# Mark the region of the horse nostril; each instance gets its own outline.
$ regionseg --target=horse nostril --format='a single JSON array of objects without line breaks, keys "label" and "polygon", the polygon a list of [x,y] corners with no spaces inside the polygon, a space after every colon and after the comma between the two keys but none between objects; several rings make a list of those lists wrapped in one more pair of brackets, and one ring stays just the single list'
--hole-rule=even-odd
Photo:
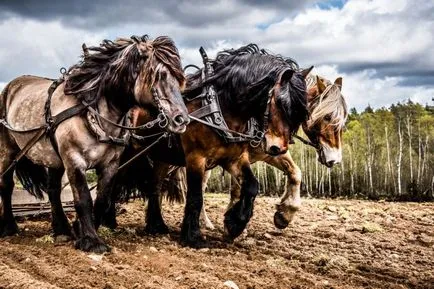
[{"label": "horse nostril", "polygon": [[335,162],[334,160],[330,161],[329,161],[326,163],[327,167],[332,168],[330,167],[334,167],[332,166],[336,163]]},{"label": "horse nostril", "polygon": [[178,114],[180,115],[176,115],[173,120],[174,120],[174,123],[179,126],[184,124],[186,120],[184,118],[182,115],[183,114]]},{"label": "horse nostril", "polygon": [[279,146],[274,145],[270,146],[269,150],[269,154],[274,155],[278,155],[280,152],[280,148],[278,147]]}]

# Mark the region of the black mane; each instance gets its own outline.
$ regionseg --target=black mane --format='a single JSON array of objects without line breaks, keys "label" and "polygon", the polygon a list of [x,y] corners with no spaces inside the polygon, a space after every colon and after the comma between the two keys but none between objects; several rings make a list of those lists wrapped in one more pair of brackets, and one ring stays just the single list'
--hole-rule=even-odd
[{"label": "black mane", "polygon": [[129,102],[133,97],[133,89],[137,74],[138,65],[141,57],[138,50],[132,41],[120,40],[114,42],[109,40],[103,40],[100,46],[90,47],[84,52],[83,60],[77,64],[69,68],[65,84],[65,93],[75,95],[79,100],[83,100],[90,103],[94,103],[100,99],[103,95],[113,101],[115,97],[122,98]]},{"label": "black mane", "polygon": [[90,103],[94,103],[104,96],[110,103],[116,103],[120,109],[127,109],[134,100],[134,86],[141,68],[145,75],[145,81],[151,86],[158,72],[157,66],[161,64],[169,69],[176,79],[183,85],[185,79],[181,64],[179,53],[172,39],[166,36],[160,36],[150,41],[146,35],[140,38],[140,44],[144,44],[149,50],[146,55],[142,55],[133,39],[121,38],[115,41],[105,40],[98,46],[86,48],[83,44],[84,51],[81,62],[69,68],[66,79],[64,93],[74,95],[79,99]]},{"label": "black mane", "polygon": [[277,103],[283,111],[290,125],[292,130],[297,130],[301,123],[305,121],[308,115],[306,95],[306,86],[303,76],[298,71],[298,65],[294,60],[277,55],[271,54],[264,50],[259,48],[256,44],[250,44],[237,49],[232,49],[219,52],[213,65],[215,74],[203,84],[201,80],[202,69],[187,77],[187,82],[186,95],[200,93],[202,86],[208,83],[212,83],[215,87],[221,103],[233,108],[236,112],[248,118],[253,117],[260,119],[265,111],[269,91],[275,86],[281,73],[286,70],[292,70],[294,73],[288,85],[289,97],[281,97],[277,96]]}]

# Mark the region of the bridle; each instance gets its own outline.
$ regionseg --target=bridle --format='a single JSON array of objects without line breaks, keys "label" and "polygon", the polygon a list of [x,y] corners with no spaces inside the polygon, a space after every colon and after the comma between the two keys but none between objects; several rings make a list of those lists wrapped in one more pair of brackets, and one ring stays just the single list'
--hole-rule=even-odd
[{"label": "bridle", "polygon": [[[161,139],[169,136],[168,132],[163,132],[156,134],[145,136],[139,136],[131,132],[137,130],[149,130],[157,125],[162,129],[166,128],[168,124],[168,119],[165,111],[161,104],[161,97],[155,88],[151,88],[152,95],[159,112],[157,118],[139,126],[124,125],[128,117],[126,115],[122,118],[120,123],[116,123],[100,114],[97,108],[93,106],[94,104],[83,101],[53,116],[51,112],[51,102],[52,96],[57,87],[64,82],[67,75],[67,71],[64,67],[60,69],[61,74],[60,78],[53,81],[47,92],[48,96],[45,105],[45,119],[46,123],[38,127],[22,130],[13,128],[7,121],[5,116],[0,119],[0,125],[13,132],[18,133],[26,133],[37,132],[19,152],[11,164],[0,176],[1,178],[12,169],[19,161],[44,135],[48,135],[51,143],[55,151],[59,156],[58,145],[54,135],[58,126],[64,121],[85,111],[88,113],[88,122],[91,129],[95,134],[99,142],[123,146],[127,146],[130,142],[130,137],[138,140],[142,140],[159,135],[159,138],[153,142],[127,163],[135,159],[160,141]],[[113,126],[128,131],[122,138],[109,135],[104,130],[101,125],[101,119]],[[121,166],[126,167],[126,163]]]},{"label": "bridle", "polygon": [[[245,142],[249,142],[252,147],[258,147],[261,143],[265,135],[265,131],[268,126],[270,115],[271,98],[272,98],[273,89],[270,89],[268,96],[267,105],[264,114],[264,119],[262,129],[259,128],[257,121],[253,118],[248,121],[246,132],[242,133],[229,128],[224,119],[220,104],[214,86],[208,83],[203,90],[202,94],[191,99],[186,99],[188,102],[196,99],[201,99],[202,103],[202,107],[197,110],[190,113],[189,117],[193,120],[212,128],[228,143]],[[212,65],[214,61],[209,59],[203,47],[201,46],[199,50],[203,60],[204,66],[201,77],[202,77],[202,83],[206,83],[214,74],[214,70]],[[198,69],[201,69],[195,65],[188,65],[184,67],[184,71],[191,67]]]},{"label": "bridle", "polygon": [[[308,145],[314,148],[315,148],[319,155],[321,153],[323,149],[319,142],[319,138],[316,137],[314,142],[311,141],[309,136],[309,139],[306,139],[296,134],[294,134],[293,137],[297,139],[303,143],[303,144]],[[326,96],[333,86],[333,84],[329,84],[326,88],[319,96],[319,100],[318,105],[320,105],[321,104],[324,97]],[[311,134],[317,135],[318,132],[314,132]]]}]

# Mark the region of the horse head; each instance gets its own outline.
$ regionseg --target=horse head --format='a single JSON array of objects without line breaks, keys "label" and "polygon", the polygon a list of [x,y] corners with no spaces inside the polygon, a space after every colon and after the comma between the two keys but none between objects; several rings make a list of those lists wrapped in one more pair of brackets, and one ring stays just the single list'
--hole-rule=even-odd
[{"label": "horse head", "polygon": [[311,142],[317,148],[318,161],[325,166],[330,167],[342,161],[342,135],[346,120],[348,115],[346,102],[341,92],[342,86],[342,77],[337,78],[332,84],[330,81],[318,76],[311,76],[308,88],[308,105],[310,116],[307,122],[303,123],[303,129]]},{"label": "horse head", "polygon": [[292,142],[291,135],[295,133],[302,122],[306,120],[307,112],[306,114],[305,90],[305,78],[314,67],[299,72],[289,68],[279,73],[277,80],[270,92],[268,125],[265,129],[263,148],[266,153],[270,155],[278,155],[286,153],[288,146]]},{"label": "horse head", "polygon": [[133,36],[132,39],[135,43],[141,59],[138,69],[138,73],[134,87],[134,95],[136,100],[139,105],[146,106],[151,105],[158,108],[160,112],[166,114],[168,121],[168,130],[175,133],[183,133],[186,129],[186,127],[189,122],[188,111],[182,99],[182,92],[185,86],[185,79],[177,49],[173,42],[169,37],[163,36],[158,37],[151,42],[145,37],[140,38]]},{"label": "horse head", "polygon": [[120,38],[114,41],[104,40],[99,46],[91,47],[83,46],[83,60],[69,69],[65,79],[65,93],[74,95],[80,100],[95,105],[101,98],[105,98],[110,105],[119,111],[125,113],[134,106],[138,105],[144,108],[155,108],[167,121],[167,130],[176,133],[184,132],[189,121],[188,112],[181,95],[185,85],[185,77],[181,65],[179,53],[174,43],[169,37],[162,36],[150,41],[146,35],[141,37],[133,36],[129,38]]}]

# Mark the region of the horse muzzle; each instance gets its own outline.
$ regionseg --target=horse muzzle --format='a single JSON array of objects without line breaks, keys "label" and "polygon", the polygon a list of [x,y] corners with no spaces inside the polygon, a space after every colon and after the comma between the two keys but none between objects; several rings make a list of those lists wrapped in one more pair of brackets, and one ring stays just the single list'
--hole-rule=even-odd
[{"label": "horse muzzle", "polygon": [[180,134],[184,133],[186,130],[188,123],[189,125],[190,120],[189,116],[187,114],[181,113],[177,113],[179,114],[175,114],[175,116],[169,120],[168,126],[168,130],[173,133]]},{"label": "horse muzzle", "polygon": [[321,146],[321,148],[317,151],[318,159],[319,162],[329,168],[331,168],[335,165],[341,163],[342,159],[342,151],[339,149],[334,148],[330,148],[326,146]]}]

